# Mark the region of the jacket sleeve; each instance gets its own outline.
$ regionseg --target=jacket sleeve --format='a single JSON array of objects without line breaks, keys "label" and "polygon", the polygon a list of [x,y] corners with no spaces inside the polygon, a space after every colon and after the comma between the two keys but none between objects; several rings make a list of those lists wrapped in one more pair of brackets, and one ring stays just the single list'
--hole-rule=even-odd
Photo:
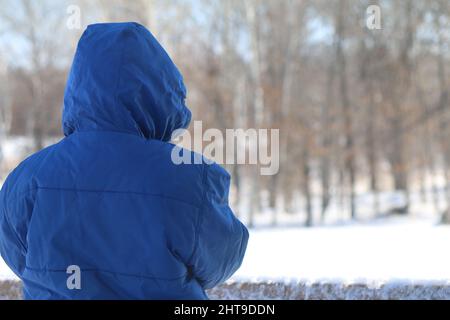
[{"label": "jacket sleeve", "polygon": [[228,204],[228,195],[230,183],[230,176],[224,169],[214,163],[213,165],[206,165],[204,170],[204,186],[203,205],[200,212],[196,229],[196,233],[195,248],[189,263],[191,271],[194,276],[204,289],[209,289],[227,280],[241,265],[246,249],[249,235],[246,228],[234,215]]},{"label": "jacket sleeve", "polygon": [[18,216],[15,214],[15,207],[22,207],[20,201],[17,203],[11,203],[9,198],[10,196],[9,192],[10,178],[8,178],[2,187],[0,194],[0,253],[5,262],[18,277],[21,277],[25,268],[26,247],[25,242],[25,235],[20,233],[20,231],[23,227],[24,219],[27,214],[23,212],[23,216]]}]

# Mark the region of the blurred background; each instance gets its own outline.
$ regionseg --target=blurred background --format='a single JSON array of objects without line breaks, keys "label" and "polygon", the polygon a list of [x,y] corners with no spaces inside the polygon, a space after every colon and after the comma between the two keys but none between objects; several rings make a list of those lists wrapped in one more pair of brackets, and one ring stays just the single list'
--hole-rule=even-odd
[{"label": "blurred background", "polygon": [[[147,26],[167,50],[183,74],[188,90],[188,104],[193,113],[193,120],[202,120],[205,128],[280,128],[280,171],[274,176],[262,176],[256,165],[227,165],[232,177],[232,205],[237,215],[254,231],[248,259],[256,255],[256,246],[270,250],[270,244],[290,243],[292,251],[299,243],[308,244],[309,251],[299,251],[306,261],[331,253],[335,259],[371,259],[372,255],[388,254],[372,275],[379,279],[388,268],[394,277],[433,277],[450,279],[450,264],[443,253],[449,240],[450,229],[443,225],[450,223],[450,102],[449,98],[450,52],[450,1],[444,0],[199,0],[91,0],[87,1],[25,0],[0,0],[0,161],[2,179],[26,156],[63,137],[60,124],[62,100],[66,78],[78,39],[89,23],[112,21],[137,21]],[[345,270],[345,266],[331,274],[326,270],[318,276],[368,276],[360,272],[368,267],[352,260],[355,267]],[[426,270],[430,274],[409,274],[405,265],[395,264],[409,255],[418,258],[407,263]],[[265,267],[247,262],[242,273],[248,275],[259,274],[254,269]],[[422,250],[429,253],[432,262],[426,265],[416,252]],[[317,271],[317,259],[311,270],[296,268],[304,276]],[[267,266],[266,276],[275,276],[274,267]],[[319,230],[313,235],[305,226]],[[347,256],[344,247],[353,249]]]}]

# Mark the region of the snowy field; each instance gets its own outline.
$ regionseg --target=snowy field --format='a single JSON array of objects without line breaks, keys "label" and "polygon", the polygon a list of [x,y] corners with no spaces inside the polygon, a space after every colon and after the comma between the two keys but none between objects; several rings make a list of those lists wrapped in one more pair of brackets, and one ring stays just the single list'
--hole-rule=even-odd
[{"label": "snowy field", "polygon": [[381,283],[393,280],[424,281],[450,281],[450,257],[448,253],[448,247],[450,243],[450,226],[438,226],[432,221],[398,217],[375,223],[328,227],[300,228],[262,229],[252,230],[247,253],[243,265],[234,278],[238,280],[246,279],[253,280],[276,280],[303,279],[309,281],[325,280],[330,281],[353,282],[367,281]]}]

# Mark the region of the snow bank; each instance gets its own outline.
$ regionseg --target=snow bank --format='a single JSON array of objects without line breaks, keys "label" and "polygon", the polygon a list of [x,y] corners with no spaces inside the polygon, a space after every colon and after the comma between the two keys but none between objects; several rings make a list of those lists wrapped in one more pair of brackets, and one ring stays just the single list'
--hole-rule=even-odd
[{"label": "snow bank", "polygon": [[209,297],[212,299],[237,299],[241,300],[252,299],[263,299],[306,300],[384,300],[388,299],[403,300],[432,299],[445,300],[450,299],[450,283],[427,282],[417,283],[406,281],[393,281],[388,283],[375,286],[365,283],[339,283],[315,282],[311,283],[307,282],[267,282],[231,282],[209,291]]},{"label": "snow bank", "polygon": [[9,268],[5,263],[1,257],[0,258],[0,281],[11,280],[18,280],[18,278],[16,276]]}]

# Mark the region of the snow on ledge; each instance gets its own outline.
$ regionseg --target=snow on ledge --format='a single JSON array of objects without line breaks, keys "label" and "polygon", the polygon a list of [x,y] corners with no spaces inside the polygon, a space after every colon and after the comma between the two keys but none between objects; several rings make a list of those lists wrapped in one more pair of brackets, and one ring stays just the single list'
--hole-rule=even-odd
[{"label": "snow on ledge", "polygon": [[220,286],[208,291],[210,299],[229,299],[246,300],[250,299],[273,300],[281,299],[286,300],[387,300],[391,299],[398,300],[426,300],[430,299],[437,300],[450,300],[450,281],[422,281],[392,280],[386,283],[364,282],[317,281],[318,282],[302,281],[260,281],[230,281]]}]

